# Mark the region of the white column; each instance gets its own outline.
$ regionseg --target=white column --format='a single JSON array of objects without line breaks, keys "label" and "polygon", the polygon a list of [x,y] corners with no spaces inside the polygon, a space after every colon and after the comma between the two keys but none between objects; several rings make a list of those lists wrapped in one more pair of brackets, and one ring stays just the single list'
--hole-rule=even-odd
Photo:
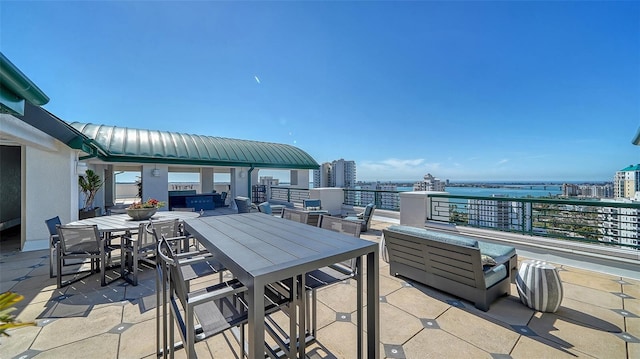
[{"label": "white column", "polygon": [[344,201],[344,192],[342,188],[330,187],[325,188],[318,188],[310,189],[309,196],[310,199],[321,199],[322,210],[327,210],[332,215],[340,215],[342,210],[342,204]]},{"label": "white column", "polygon": [[[423,191],[415,191],[413,192],[404,192],[400,193],[400,224],[405,225],[419,227],[424,227],[427,220],[435,220],[448,222],[448,210],[444,215],[441,209],[440,213],[432,213],[431,208],[431,198],[427,195],[432,194],[447,194],[447,192]],[[440,203],[439,207],[447,206],[447,199],[437,199]]]},{"label": "white column", "polygon": [[142,201],[145,201],[151,198],[153,198],[166,203],[165,207],[164,207],[159,210],[169,210],[168,205],[168,165],[143,164],[141,172],[142,188]]},{"label": "white column", "polygon": [[211,167],[204,167],[200,169],[200,183],[201,193],[212,193],[214,189],[214,182],[213,178],[214,174],[214,169]]}]

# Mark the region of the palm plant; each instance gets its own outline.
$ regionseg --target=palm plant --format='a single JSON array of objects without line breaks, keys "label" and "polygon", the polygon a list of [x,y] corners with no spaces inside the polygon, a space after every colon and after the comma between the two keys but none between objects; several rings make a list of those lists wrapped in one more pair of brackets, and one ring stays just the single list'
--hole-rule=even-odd
[{"label": "palm plant", "polygon": [[30,326],[35,325],[35,322],[19,322],[15,320],[14,316],[10,313],[16,310],[12,305],[24,299],[24,296],[11,292],[5,292],[0,295],[0,335],[9,336],[6,332],[7,329],[15,328],[23,326]]},{"label": "palm plant", "polygon": [[84,210],[87,211],[93,209],[93,203],[95,199],[96,194],[100,188],[104,184],[100,177],[92,169],[87,169],[85,176],[79,176],[79,181],[78,183],[81,189],[85,196],[85,203]]}]

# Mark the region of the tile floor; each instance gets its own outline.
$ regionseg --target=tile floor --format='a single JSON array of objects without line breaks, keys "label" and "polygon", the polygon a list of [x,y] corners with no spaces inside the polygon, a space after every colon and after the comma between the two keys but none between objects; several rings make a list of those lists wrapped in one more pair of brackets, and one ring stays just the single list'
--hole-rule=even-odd
[{"label": "tile floor", "polygon": [[[471,304],[430,288],[389,275],[388,265],[381,261],[380,274],[380,344],[381,358],[618,358],[623,359],[640,358],[640,280],[614,276],[558,265],[565,292],[561,308],[555,313],[538,313],[521,304],[514,285],[510,295],[495,301],[488,312],[480,312]],[[133,287],[119,280],[106,287],[100,287],[98,274],[59,290],[55,287],[55,279],[49,279],[47,251],[28,252],[4,251],[0,257],[0,292],[11,290],[24,295],[25,299],[16,305],[17,318],[22,321],[36,321],[37,325],[10,330],[11,337],[0,337],[0,358],[155,358],[155,302],[153,269],[142,271],[140,285]],[[307,351],[307,358],[355,358],[355,282],[351,281],[319,290],[318,339]],[[237,358],[239,348],[233,336],[228,331],[196,345],[199,358]],[[379,241],[380,231],[390,223],[374,222],[372,230],[361,235],[366,240]],[[184,357],[184,350],[178,350],[177,357]]]}]

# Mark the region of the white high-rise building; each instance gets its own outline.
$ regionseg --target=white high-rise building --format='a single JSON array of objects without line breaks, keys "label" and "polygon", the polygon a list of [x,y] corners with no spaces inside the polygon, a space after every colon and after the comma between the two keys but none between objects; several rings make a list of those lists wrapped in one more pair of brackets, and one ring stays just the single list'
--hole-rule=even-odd
[{"label": "white high-rise building", "polygon": [[327,162],[322,164],[318,170],[314,170],[314,188],[325,187],[355,188],[356,178],[356,165],[355,161],[347,161],[343,159],[337,160],[330,163]]},{"label": "white high-rise building", "polygon": [[[399,210],[399,197],[396,192],[397,190],[397,185],[389,184],[372,183],[370,184],[364,184],[360,185],[359,197],[355,203],[359,203],[361,206],[365,206],[370,203],[374,203],[378,208],[383,209]],[[389,193],[381,192],[379,191],[394,191]]]},{"label": "white high-rise building", "polygon": [[313,171],[313,187],[316,188],[325,187],[329,187],[331,170],[331,163],[328,162],[321,164],[319,169]]},{"label": "white high-rise building", "polygon": [[415,182],[414,185],[414,191],[445,191],[445,183],[438,178],[436,178],[429,173],[423,176],[423,181]]},{"label": "white high-rise building", "polygon": [[[640,221],[639,223],[640,210],[636,208],[630,208],[604,207],[607,202],[630,203],[639,203],[635,200],[625,199],[619,200],[610,200],[606,202],[603,201],[603,206],[599,210],[598,216],[601,223],[600,232],[602,235],[602,241],[611,243],[615,243],[629,245],[639,245],[640,233]],[[640,195],[636,198],[640,199]]]},{"label": "white high-rise building", "polygon": [[615,173],[614,178],[614,198],[624,198],[631,199],[635,197],[636,192],[640,192],[640,164],[636,165],[631,165]]},{"label": "white high-rise building", "polygon": [[531,207],[531,203],[514,201],[498,200],[480,200],[470,199],[468,202],[468,223],[472,226],[495,228],[501,230],[521,231],[528,232],[532,229],[530,220],[532,211]]}]

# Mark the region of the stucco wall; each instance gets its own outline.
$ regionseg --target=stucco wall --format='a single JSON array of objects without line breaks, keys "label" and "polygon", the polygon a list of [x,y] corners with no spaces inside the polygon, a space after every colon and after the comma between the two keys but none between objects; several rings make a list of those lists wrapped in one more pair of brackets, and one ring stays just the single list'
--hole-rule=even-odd
[{"label": "stucco wall", "polygon": [[45,223],[46,219],[59,216],[63,224],[78,219],[78,199],[77,178],[75,166],[75,152],[62,143],[56,142],[57,151],[47,151],[28,146],[23,146],[22,166],[23,170],[22,187],[23,198],[22,209],[22,234],[24,251],[48,248],[48,239],[49,235]]}]

